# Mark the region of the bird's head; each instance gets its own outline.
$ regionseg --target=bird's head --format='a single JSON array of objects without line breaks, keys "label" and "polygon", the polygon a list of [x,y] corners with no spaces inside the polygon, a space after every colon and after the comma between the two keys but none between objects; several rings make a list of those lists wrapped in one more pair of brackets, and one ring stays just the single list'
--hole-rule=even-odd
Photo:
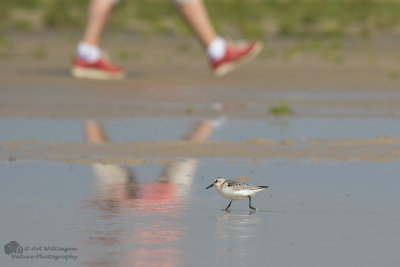
[{"label": "bird's head", "polygon": [[218,188],[227,180],[221,177],[217,177],[219,178],[216,178],[212,184],[206,187],[206,189],[210,188],[214,186],[216,186]]}]

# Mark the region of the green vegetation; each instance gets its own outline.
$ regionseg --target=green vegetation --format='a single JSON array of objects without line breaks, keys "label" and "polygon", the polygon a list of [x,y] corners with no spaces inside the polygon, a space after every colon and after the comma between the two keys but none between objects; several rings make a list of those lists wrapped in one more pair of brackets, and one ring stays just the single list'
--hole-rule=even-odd
[{"label": "green vegetation", "polygon": [[[249,38],[266,38],[272,34],[282,36],[338,38],[348,35],[355,35],[368,39],[378,32],[396,33],[396,29],[400,24],[400,0],[241,0],[205,0],[213,22],[217,29],[227,35],[242,36]],[[72,28],[82,28],[85,21],[88,0],[24,0],[12,1],[0,0],[0,29],[33,30],[41,28],[55,28],[59,29]],[[171,1],[159,0],[137,0],[133,1],[123,1],[117,7],[112,17],[110,27],[126,30],[136,30],[149,33],[164,33],[187,34],[188,30],[175,11]],[[31,14],[26,18],[21,19],[21,12]]]},{"label": "green vegetation", "polygon": [[47,57],[48,52],[47,51],[47,47],[43,44],[39,46],[33,51],[33,55],[34,59],[38,61],[43,60]]},{"label": "green vegetation", "polygon": [[0,33],[0,58],[4,59],[5,58],[9,57],[11,55],[12,51],[13,44],[11,40],[4,35]]},{"label": "green vegetation", "polygon": [[125,61],[129,59],[129,52],[126,50],[121,49],[121,50],[118,51],[117,56],[118,54],[118,59],[122,61]]},{"label": "green vegetation", "polygon": [[193,115],[194,111],[194,109],[192,105],[188,105],[185,110],[185,114],[188,115]]},{"label": "green vegetation", "polygon": [[32,30],[32,24],[29,20],[21,19],[16,19],[14,23],[16,29],[17,29],[21,31],[28,32]]},{"label": "green vegetation", "polygon": [[388,74],[391,79],[395,80],[399,78],[399,72],[397,70],[393,69],[391,70],[389,70]]},{"label": "green vegetation", "polygon": [[337,38],[332,39],[322,40],[318,38],[307,38],[305,39],[300,39],[295,43],[282,51],[282,59],[288,61],[293,59],[300,58],[308,54],[318,55],[325,60],[329,62],[335,63],[339,63],[343,61],[342,48],[342,40]]},{"label": "green vegetation", "polygon": [[269,109],[269,114],[272,115],[276,116],[291,115],[293,114],[293,112],[289,105],[285,103],[280,103],[282,104],[271,106]]}]

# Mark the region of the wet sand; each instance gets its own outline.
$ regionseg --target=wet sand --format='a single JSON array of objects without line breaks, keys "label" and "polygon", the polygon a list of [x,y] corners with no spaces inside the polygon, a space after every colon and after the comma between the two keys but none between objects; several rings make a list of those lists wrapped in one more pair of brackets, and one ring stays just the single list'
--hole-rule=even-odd
[{"label": "wet sand", "polygon": [[[74,80],[69,75],[69,65],[79,34],[42,33],[32,34],[9,35],[15,45],[0,61],[0,186],[1,244],[17,241],[22,248],[14,253],[0,253],[0,266],[247,266],[251,265],[294,266],[399,266],[399,195],[400,125],[400,90],[396,74],[400,67],[396,42],[349,43],[342,49],[342,63],[327,62],[314,55],[301,55],[289,60],[264,54],[238,72],[222,79],[212,78],[196,41],[169,37],[148,37],[109,33],[105,43],[117,58],[121,51],[130,55],[126,61],[119,59],[128,69],[128,79],[121,81]],[[258,212],[249,212],[246,200],[233,202],[230,212],[221,211],[229,203],[214,190],[205,188],[217,175],[229,178],[246,177],[247,183],[270,186],[268,190],[259,194],[252,201]],[[282,103],[288,105],[293,113],[285,116],[272,115],[269,108]],[[270,41],[267,48],[281,53],[289,43],[282,41]],[[40,246],[57,247],[55,251],[37,251]],[[61,260],[53,257],[67,255],[72,258]]]},{"label": "wet sand", "polygon": [[[76,34],[43,33],[22,35],[15,34],[10,37],[15,45],[9,55],[0,62],[0,77],[2,81],[0,93],[0,117],[4,118],[99,119],[113,119],[155,117],[186,117],[206,118],[219,117],[268,120],[268,107],[286,102],[294,112],[293,118],[370,118],[397,119],[400,115],[400,102],[399,81],[388,74],[390,70],[397,70],[400,66],[400,62],[396,58],[396,43],[382,47],[382,42],[372,42],[367,46],[360,44],[343,48],[343,62],[335,64],[307,54],[289,61],[277,57],[270,59],[262,55],[240,71],[222,79],[213,78],[210,74],[199,47],[195,41],[169,37],[142,37],[109,33],[114,39],[105,42],[105,46],[117,55],[120,50],[137,56],[121,62],[128,70],[128,79],[121,81],[97,81],[72,79],[69,75],[69,65],[74,49]],[[254,156],[278,155],[282,157],[313,157],[373,159],[382,157],[390,160],[397,159],[397,153],[379,142],[373,145],[352,140],[350,146],[335,146],[338,141],[334,139],[323,143],[304,144],[300,150],[298,140],[295,147],[273,146],[261,154],[254,149]],[[243,144],[217,145],[217,149],[208,149],[206,145],[197,145],[196,149],[187,144],[181,150],[183,155],[195,156],[200,155],[219,156],[234,153],[238,156],[253,156],[249,145],[242,151]],[[35,157],[46,158],[48,154],[46,149],[64,151],[63,144],[44,144],[38,149],[27,148],[27,153],[34,151]],[[147,154],[168,155],[159,144],[146,144]],[[269,41],[267,49],[281,50],[288,44]],[[44,59],[35,58],[34,53],[39,47],[45,47]],[[70,145],[81,152],[90,150],[84,144]],[[108,148],[114,151],[113,146],[122,147],[127,145],[112,144]],[[385,136],[396,139],[384,132],[374,137]],[[164,144],[167,152],[174,144]],[[7,159],[7,152],[3,150],[1,157]],[[367,155],[359,152],[365,148]],[[261,138],[268,139],[268,136],[255,136]],[[102,153],[107,153],[107,149],[103,148]],[[137,147],[136,143],[127,146]],[[120,153],[126,156],[123,148]],[[160,44],[166,48],[160,50]]]},{"label": "wet sand", "polygon": [[[359,44],[345,46],[342,50],[342,62],[338,63],[329,62],[314,54],[303,54],[290,60],[285,60],[280,55],[270,58],[263,54],[240,71],[221,79],[214,78],[210,73],[200,47],[193,39],[186,40],[169,37],[149,38],[137,36],[109,34],[104,46],[111,51],[115,61],[125,66],[128,72],[128,79],[120,81],[96,81],[72,79],[69,75],[69,66],[79,34],[66,35],[52,33],[42,34],[11,35],[14,45],[9,56],[4,56],[0,63],[1,92],[0,116],[4,118],[11,117],[74,118],[118,118],[152,116],[187,116],[187,107],[191,107],[195,115],[208,116],[222,113],[229,116],[251,118],[265,118],[267,107],[282,102],[288,103],[296,112],[296,116],[387,117],[400,117],[399,104],[400,100],[399,83],[396,74],[400,67],[400,62],[397,55],[398,45],[392,40],[387,41],[395,44],[383,46],[378,42],[365,46],[361,40]],[[264,51],[273,50],[283,54],[290,44],[270,41]],[[212,109],[212,103],[222,103],[231,107],[218,112]],[[35,53],[40,47],[45,47],[46,54],[43,59],[38,59]],[[132,56],[124,61],[118,56],[122,50]]]},{"label": "wet sand", "polygon": [[[149,164],[131,167],[106,164],[80,164],[45,161],[0,163],[1,182],[0,195],[2,226],[8,230],[1,230],[3,243],[13,240],[18,241],[25,249],[22,255],[34,257],[38,254],[58,256],[70,255],[78,258],[66,260],[42,259],[12,259],[9,255],[1,254],[0,263],[9,266],[210,266],[232,265],[239,266],[258,265],[266,262],[275,266],[377,266],[397,266],[400,261],[398,254],[399,241],[398,180],[397,175],[399,168],[397,163],[344,162],[322,161],[318,164],[285,160],[238,161],[233,163],[226,159],[205,158],[198,160],[183,160],[167,167],[157,164]],[[246,201],[234,201],[229,212],[221,211],[229,203],[213,189],[204,190],[217,173],[232,177],[243,175],[250,177],[248,183],[271,186],[268,190],[254,197],[252,203],[259,211],[250,213]],[[76,249],[68,252],[32,252],[34,246],[53,246]]]},{"label": "wet sand", "polygon": [[[4,142],[0,143],[2,150],[0,154],[0,159],[6,161],[12,159],[37,160],[58,160],[79,163],[93,163],[100,162],[105,164],[140,165],[148,163],[156,163],[165,164],[165,159],[188,157],[228,157],[249,158],[256,162],[258,158],[274,158],[301,159],[306,160],[313,159],[316,163],[321,159],[337,160],[386,161],[400,161],[400,138],[391,138],[381,137],[376,139],[309,140],[305,141],[283,140],[280,144],[273,141],[262,139],[249,140],[240,142],[233,142],[209,141],[200,143],[187,141],[159,141],[137,142],[125,142],[94,145],[79,143],[63,143],[19,142]],[[153,158],[162,158],[162,160],[150,160]]]}]

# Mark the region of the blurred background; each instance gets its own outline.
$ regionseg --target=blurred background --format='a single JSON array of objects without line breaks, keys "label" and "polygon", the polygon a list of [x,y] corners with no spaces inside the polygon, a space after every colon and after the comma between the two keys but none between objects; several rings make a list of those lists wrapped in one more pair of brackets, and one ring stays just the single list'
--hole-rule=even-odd
[{"label": "blurred background", "polygon": [[[116,62],[127,69],[127,79],[116,81],[99,81],[71,78],[70,67],[78,41],[82,38],[89,0],[0,0],[0,215],[3,219],[0,246],[16,240],[23,246],[54,245],[77,248],[78,261],[67,266],[245,266],[269,263],[273,266],[400,266],[399,196],[400,148],[400,0],[205,0],[211,20],[222,37],[262,40],[265,45],[260,55],[240,70],[222,79],[213,78],[206,64],[204,52],[169,0],[125,0],[116,6],[102,39],[102,45]],[[249,213],[246,201],[232,204],[233,213],[220,211],[229,203],[216,192],[204,189],[218,175],[233,179],[239,176],[249,177],[249,184],[270,186],[269,190],[255,198],[254,203],[262,211]],[[0,266],[19,266],[22,261],[30,266],[55,266],[53,261],[16,260],[0,252]]]},{"label": "blurred background", "polygon": [[[205,0],[213,21],[217,29],[233,36],[246,36],[263,39],[276,37],[319,38],[335,38],[339,39],[348,37],[371,38],[381,34],[397,36],[400,31],[400,1],[396,0],[238,0],[227,0],[215,1]],[[86,16],[87,0],[27,0],[9,1],[1,0],[0,5],[0,24],[3,31],[12,30],[25,32],[43,30],[82,29]],[[121,1],[111,19],[110,28],[135,32],[183,35],[187,33],[186,28],[176,14],[170,1],[158,0],[137,0],[133,1]]]},{"label": "blurred background", "polygon": [[[363,43],[380,40],[390,43],[397,39],[400,33],[400,1],[396,0],[223,0],[215,1],[205,0],[211,19],[218,32],[235,39],[239,38],[258,39],[266,41],[268,47],[263,53],[264,57],[277,57],[285,59],[290,59],[305,53],[314,54],[328,61],[339,62],[343,60],[342,49],[350,41],[359,41]],[[0,54],[3,58],[12,55],[13,39],[11,35],[16,32],[25,33],[34,33],[46,31],[61,31],[67,33],[75,32],[80,33],[84,30],[88,0],[24,0],[12,1],[0,0]],[[170,1],[160,0],[136,0],[132,1],[121,1],[112,16],[106,32],[120,32],[132,34],[161,35],[194,38],[189,30],[179,17]],[[117,57],[121,60],[140,57],[140,51],[127,51],[121,48],[117,53]],[[32,53],[36,59],[42,59],[46,57],[46,45],[41,45]],[[284,48],[273,46],[276,40],[284,41],[291,40]],[[397,72],[391,71],[390,76],[397,77]],[[73,35],[75,42],[79,35]]]}]

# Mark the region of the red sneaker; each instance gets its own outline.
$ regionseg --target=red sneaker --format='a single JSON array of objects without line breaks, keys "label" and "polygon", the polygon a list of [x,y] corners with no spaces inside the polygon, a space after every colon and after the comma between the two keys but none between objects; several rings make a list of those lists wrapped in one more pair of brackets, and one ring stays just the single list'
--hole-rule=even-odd
[{"label": "red sneaker", "polygon": [[84,78],[97,79],[106,80],[119,79],[123,79],[125,76],[124,70],[121,68],[116,66],[102,58],[92,63],[90,63],[81,58],[76,56],[73,61],[71,72],[72,76],[76,78]]},{"label": "red sneaker", "polygon": [[239,45],[228,44],[226,48],[225,54],[222,59],[216,60],[211,60],[211,66],[213,70],[215,76],[220,77],[225,75],[239,67],[244,64],[252,60],[261,51],[263,46],[261,42],[253,42],[249,44]]}]

